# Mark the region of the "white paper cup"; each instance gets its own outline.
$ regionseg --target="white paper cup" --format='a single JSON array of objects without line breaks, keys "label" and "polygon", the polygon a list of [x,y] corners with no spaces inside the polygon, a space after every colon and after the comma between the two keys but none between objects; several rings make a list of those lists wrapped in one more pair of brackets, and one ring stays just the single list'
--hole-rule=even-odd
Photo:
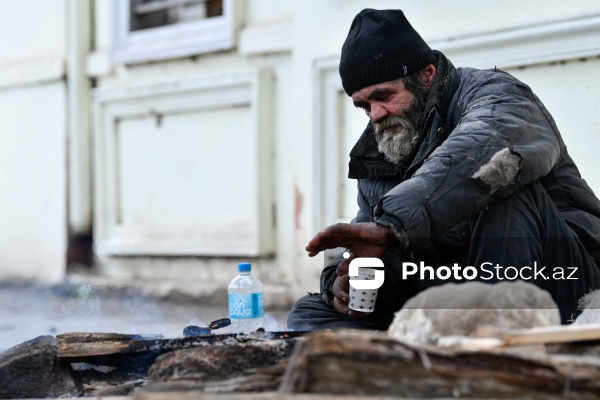
[{"label": "white paper cup", "polygon": [[[356,289],[350,285],[349,290],[349,308],[352,310],[369,313],[374,311],[375,304],[377,296],[378,289]],[[360,280],[373,280],[375,277],[375,270],[370,268],[359,268],[358,277],[354,277],[351,279]]]}]

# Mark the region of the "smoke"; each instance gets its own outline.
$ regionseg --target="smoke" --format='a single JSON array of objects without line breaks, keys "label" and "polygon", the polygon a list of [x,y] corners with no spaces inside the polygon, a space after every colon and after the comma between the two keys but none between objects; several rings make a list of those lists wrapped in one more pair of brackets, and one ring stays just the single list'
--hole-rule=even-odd
[{"label": "smoke", "polygon": [[265,331],[272,332],[279,331],[283,331],[287,330],[287,328],[286,324],[283,324],[278,321],[275,315],[269,313],[265,313],[264,316],[264,327]]},{"label": "smoke", "polygon": [[[26,282],[0,282],[0,353],[11,347],[41,335],[57,335],[62,333],[85,332],[139,334],[161,335],[166,338],[182,337],[184,328],[189,325],[208,326],[210,322],[228,316],[227,304],[218,305],[192,301],[179,302],[166,300],[148,295],[138,289],[115,286],[101,286],[84,283],[64,283],[50,287],[45,287]],[[287,310],[273,311],[264,314],[263,328],[267,331],[285,331],[286,327]],[[227,328],[214,330],[213,334],[225,334],[230,333]]]}]

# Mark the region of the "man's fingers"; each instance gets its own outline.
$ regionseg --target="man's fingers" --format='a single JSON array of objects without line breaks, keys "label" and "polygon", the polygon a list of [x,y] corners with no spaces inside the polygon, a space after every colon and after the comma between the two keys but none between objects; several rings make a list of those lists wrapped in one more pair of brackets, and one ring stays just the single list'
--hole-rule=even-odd
[{"label": "man's fingers", "polygon": [[349,297],[348,293],[349,289],[349,276],[341,276],[336,278],[332,286],[332,291],[333,295],[341,301],[346,303],[349,301]]},{"label": "man's fingers", "polygon": [[349,276],[343,276],[336,278],[332,286],[332,292],[334,296],[333,303],[334,309],[343,314],[347,315],[351,315],[350,311],[348,308],[349,297],[348,293],[349,283]]},{"label": "man's fingers", "polygon": [[349,270],[349,265],[352,260],[357,257],[349,257],[351,258],[345,259],[337,265],[336,272],[337,276],[341,277],[348,274]]},{"label": "man's fingers", "polygon": [[334,300],[333,305],[335,310],[345,315],[356,318],[363,317],[364,317],[371,314],[370,313],[366,313],[350,309],[347,302],[343,302],[338,299],[339,298],[334,298]]},{"label": "man's fingers", "polygon": [[384,251],[394,240],[394,235],[388,228],[374,223],[339,223],[326,228],[313,237],[306,247],[307,252],[311,257],[316,255],[320,252],[328,249],[339,248],[349,248],[356,256],[360,257],[377,256]]},{"label": "man's fingers", "polygon": [[343,314],[352,317],[363,317],[371,314],[368,313],[360,312],[355,310],[351,310],[349,307],[350,296],[349,295],[349,275],[346,275],[336,278],[332,287],[332,292],[334,296],[333,303],[334,309]]},{"label": "man's fingers", "polygon": [[347,241],[350,239],[352,240],[352,236],[350,233],[352,230],[351,224],[339,223],[328,227],[321,231],[311,239],[305,249],[311,257],[318,254],[320,252],[329,249],[340,247],[340,243]]},{"label": "man's fingers", "polygon": [[348,308],[348,304],[349,303],[340,301],[338,298],[334,298],[334,302],[333,303],[334,309],[342,314],[346,315],[351,316],[356,312]]}]

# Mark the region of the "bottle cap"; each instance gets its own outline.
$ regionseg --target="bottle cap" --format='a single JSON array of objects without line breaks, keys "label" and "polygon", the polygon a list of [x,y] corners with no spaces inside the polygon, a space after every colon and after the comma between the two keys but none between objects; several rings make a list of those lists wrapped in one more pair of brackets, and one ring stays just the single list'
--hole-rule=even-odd
[{"label": "bottle cap", "polygon": [[238,271],[241,272],[247,272],[251,271],[251,263],[239,263],[238,266]]}]

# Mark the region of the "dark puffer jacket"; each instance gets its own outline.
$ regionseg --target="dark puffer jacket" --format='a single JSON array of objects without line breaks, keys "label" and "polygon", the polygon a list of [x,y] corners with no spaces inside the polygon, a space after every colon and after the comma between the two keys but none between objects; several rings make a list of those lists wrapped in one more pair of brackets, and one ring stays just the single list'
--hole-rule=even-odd
[{"label": "dark puffer jacket", "polygon": [[[358,195],[359,211],[355,222],[374,222],[390,227],[398,238],[403,251],[418,251],[440,235],[460,235],[459,224],[487,206],[514,193],[525,186],[537,180],[541,182],[570,228],[577,234],[589,253],[598,260],[600,255],[600,202],[583,179],[571,158],[550,114],[529,87],[509,74],[497,70],[455,69],[442,53],[438,53],[437,71],[427,103],[423,142],[411,163],[394,164],[386,160],[378,150],[370,122],[350,154],[349,177],[358,180]],[[493,187],[472,176],[497,153],[505,148],[521,159],[518,173],[510,183],[499,187]],[[335,278],[335,268],[341,259],[336,258],[324,270],[321,277],[321,289],[327,301],[331,301],[330,290]]]}]

